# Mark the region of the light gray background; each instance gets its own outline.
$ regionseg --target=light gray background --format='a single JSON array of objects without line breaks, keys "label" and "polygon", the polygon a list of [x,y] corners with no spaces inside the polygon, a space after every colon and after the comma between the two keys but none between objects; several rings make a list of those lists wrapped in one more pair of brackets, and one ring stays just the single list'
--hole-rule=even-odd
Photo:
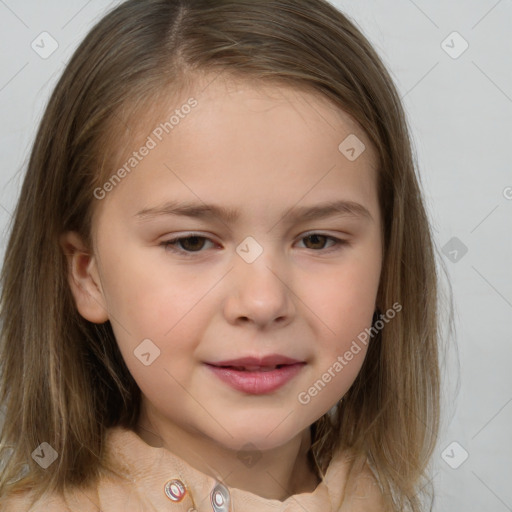
[{"label": "light gray background", "polygon": [[[445,264],[454,294],[456,335],[449,336],[443,388],[444,402],[443,428],[432,466],[433,483],[436,491],[434,511],[512,510],[512,373],[510,369],[512,357],[512,180],[511,163],[512,133],[512,2],[508,0],[458,0],[454,1],[400,0],[381,2],[374,0],[338,0],[334,3],[353,19],[372,42],[394,76],[407,111],[415,145],[423,187],[441,261]],[[49,94],[71,54],[93,24],[118,1],[82,0],[0,0],[0,114],[1,189],[0,202],[1,256],[5,250],[6,232],[21,184],[21,178],[35,132]],[[47,60],[40,57],[30,45],[44,30],[50,33],[60,46]],[[467,50],[458,56],[467,41]]]}]

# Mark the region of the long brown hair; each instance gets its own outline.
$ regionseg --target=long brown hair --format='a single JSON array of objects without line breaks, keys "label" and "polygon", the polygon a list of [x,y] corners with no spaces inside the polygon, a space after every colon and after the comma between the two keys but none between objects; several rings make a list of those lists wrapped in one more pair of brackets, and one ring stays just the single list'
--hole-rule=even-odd
[{"label": "long brown hair", "polygon": [[[77,231],[88,243],[95,204],[94,189],[112,174],[121,139],[133,142],[132,130],[163,91],[182,90],[197,72],[225,73],[244,78],[305,88],[322,95],[356,119],[370,139],[378,155],[378,193],[383,222],[384,257],[377,306],[383,313],[398,302],[403,310],[371,340],[362,369],[333,418],[327,414],[312,425],[312,454],[322,474],[337,448],[348,448],[369,461],[393,510],[421,510],[420,491],[437,438],[439,425],[438,298],[437,270],[430,225],[423,202],[405,115],[393,81],[369,42],[349,19],[324,0],[129,0],[110,12],[90,32],[68,64],[51,97],[37,134],[13,222],[3,268],[1,305],[0,400],[7,412],[0,439],[2,448],[13,447],[0,480],[0,494],[31,484],[36,491],[93,483],[100,473],[106,429],[113,426],[135,427],[140,409],[140,392],[120,354],[109,322],[97,326],[79,316],[67,280],[67,261],[58,241],[63,232]],[[60,454],[51,471],[40,469],[30,455],[41,442],[47,442]],[[18,473],[23,463],[28,463],[31,471],[21,479]]]}]

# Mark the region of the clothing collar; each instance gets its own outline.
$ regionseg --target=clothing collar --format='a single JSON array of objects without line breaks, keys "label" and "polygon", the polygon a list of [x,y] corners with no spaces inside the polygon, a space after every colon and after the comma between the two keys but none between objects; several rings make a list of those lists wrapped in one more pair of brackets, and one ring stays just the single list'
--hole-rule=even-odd
[{"label": "clothing collar", "polygon": [[[196,469],[165,448],[150,446],[133,431],[121,427],[110,428],[106,438],[105,461],[116,466],[126,479],[125,495],[127,504],[138,497],[151,510],[167,511],[216,512],[238,511],[249,512],[286,511],[337,512],[341,509],[349,465],[347,458],[339,454],[333,458],[323,479],[313,492],[292,495],[283,501],[265,498],[244,490],[230,487],[222,482],[220,477],[215,478]],[[104,483],[99,490],[102,504],[112,489],[119,488],[119,481],[111,484]]]}]

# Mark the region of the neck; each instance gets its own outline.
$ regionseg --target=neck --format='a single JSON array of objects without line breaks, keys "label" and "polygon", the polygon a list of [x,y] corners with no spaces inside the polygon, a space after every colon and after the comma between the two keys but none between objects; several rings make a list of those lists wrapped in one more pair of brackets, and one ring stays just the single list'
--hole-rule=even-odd
[{"label": "neck", "polygon": [[143,408],[136,432],[147,444],[157,447],[164,447],[196,469],[212,477],[219,479],[228,486],[253,493],[264,498],[282,501],[295,494],[313,492],[320,482],[308,460],[308,451],[311,445],[311,437],[309,428],[278,448],[262,452],[236,451],[223,447],[211,439],[182,429],[150,414]]}]

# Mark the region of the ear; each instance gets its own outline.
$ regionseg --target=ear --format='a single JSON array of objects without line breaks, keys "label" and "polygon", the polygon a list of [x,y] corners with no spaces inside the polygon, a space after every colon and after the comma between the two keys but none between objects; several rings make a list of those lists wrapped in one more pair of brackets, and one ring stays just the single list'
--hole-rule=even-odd
[{"label": "ear", "polygon": [[67,232],[60,237],[60,244],[68,261],[68,271],[67,275],[69,284],[78,310],[81,316],[93,323],[105,323],[109,318],[105,300],[99,277],[96,260],[79,235],[75,232]]}]

